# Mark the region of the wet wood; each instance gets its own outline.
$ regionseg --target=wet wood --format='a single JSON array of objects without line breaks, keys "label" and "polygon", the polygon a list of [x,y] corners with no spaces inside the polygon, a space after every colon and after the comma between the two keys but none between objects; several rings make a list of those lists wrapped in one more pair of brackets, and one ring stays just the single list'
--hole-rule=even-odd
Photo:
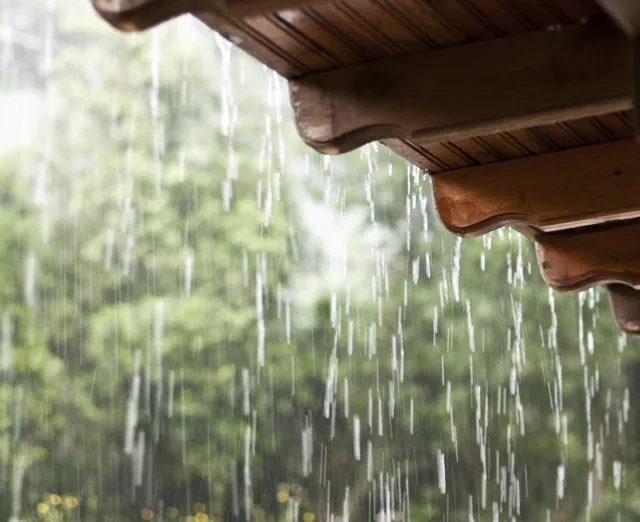
[{"label": "wet wood", "polygon": [[631,108],[631,93],[627,46],[624,37],[610,24],[568,26],[558,31],[540,31],[346,68],[311,75],[289,83],[297,128],[303,140],[317,150],[327,153],[346,152],[373,140],[391,138],[414,141],[420,145],[535,126]]},{"label": "wet wood", "polygon": [[183,14],[190,13],[197,14],[201,13],[218,14],[241,18],[247,18],[265,15],[269,13],[302,6],[306,4],[316,3],[323,0],[92,0],[93,6],[103,18],[116,27],[125,31],[141,31],[162,23]]},{"label": "wet wood", "polygon": [[444,226],[453,233],[463,236],[478,236],[505,225],[528,225],[544,232],[551,232],[598,224],[613,220],[640,218],[640,145],[636,140],[630,139],[496,163],[443,172],[432,176],[432,187],[436,209]]},{"label": "wet wood", "polygon": [[536,238],[536,251],[541,273],[547,284],[554,289],[563,292],[574,292],[584,290],[592,286],[617,283],[625,284],[640,290],[640,221],[635,221],[609,224],[575,231],[541,235]]},{"label": "wet wood", "polygon": [[640,335],[640,291],[625,285],[617,284],[607,286],[611,310],[618,326],[625,332],[631,335]]}]

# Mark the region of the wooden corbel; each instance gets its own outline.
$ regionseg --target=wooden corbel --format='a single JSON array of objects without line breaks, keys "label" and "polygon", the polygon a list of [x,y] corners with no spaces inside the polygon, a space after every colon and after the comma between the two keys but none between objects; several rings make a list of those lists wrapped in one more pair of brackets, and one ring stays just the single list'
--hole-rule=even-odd
[{"label": "wooden corbel", "polygon": [[553,232],[598,224],[609,221],[640,217],[640,144],[632,139],[567,150],[553,153],[443,172],[432,176],[432,187],[436,209],[442,222],[447,229],[460,236],[477,236],[506,225],[526,225],[542,232]]},{"label": "wooden corbel", "polygon": [[371,141],[392,138],[408,140],[421,145],[490,134],[625,110],[631,107],[626,40],[607,22],[566,27],[559,31],[539,31],[308,75],[290,82],[291,99],[297,128],[303,140],[317,151],[335,154],[352,150]]},{"label": "wooden corbel", "polygon": [[536,252],[542,277],[551,288],[563,292],[575,292],[588,289],[592,286],[619,283],[640,289],[640,220],[622,222],[551,234],[544,234],[536,237]]}]

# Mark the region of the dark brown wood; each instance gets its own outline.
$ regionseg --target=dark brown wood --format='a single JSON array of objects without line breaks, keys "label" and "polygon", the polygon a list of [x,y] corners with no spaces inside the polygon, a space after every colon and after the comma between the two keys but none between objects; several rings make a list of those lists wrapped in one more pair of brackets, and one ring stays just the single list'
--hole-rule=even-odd
[{"label": "dark brown wood", "polygon": [[234,16],[245,18],[265,15],[269,13],[278,12],[295,8],[300,8],[309,5],[317,4],[328,0],[225,0],[219,2],[226,11]]},{"label": "dark brown wood", "polygon": [[541,273],[547,284],[554,289],[563,292],[574,292],[584,290],[592,286],[615,283],[621,283],[640,289],[640,221],[635,220],[630,222],[615,223],[576,231],[547,234],[536,237],[536,251]]},{"label": "dark brown wood", "polygon": [[447,229],[460,236],[478,236],[505,225],[528,225],[544,232],[551,232],[598,224],[609,221],[640,217],[640,144],[634,139],[584,147],[531,157],[449,171],[433,175],[431,179],[435,204],[439,217]]},{"label": "dark brown wood", "polygon": [[310,75],[289,83],[297,128],[304,141],[317,150],[327,153],[346,152],[376,139],[395,138],[425,144],[517,129],[628,109],[631,105],[630,75],[627,58],[628,50],[625,39],[609,24],[567,26],[559,31],[540,31],[426,53]]},{"label": "dark brown wood", "polygon": [[305,4],[316,3],[323,0],[92,0],[93,6],[103,18],[119,29],[125,31],[141,31],[162,23],[183,14],[206,12],[213,14],[224,14],[232,17],[247,18],[265,15],[269,13],[301,6]]},{"label": "dark brown wood", "polygon": [[[552,10],[548,0],[398,0],[277,0],[265,7],[270,0],[244,0],[229,2],[224,10],[216,0],[121,0],[120,4],[106,0],[92,0],[102,14],[113,24],[125,30],[141,30],[172,16],[188,11],[240,48],[286,78],[298,78],[314,73],[469,44],[562,26],[566,27],[603,18],[605,13],[591,0],[558,0]],[[419,166],[433,172],[546,152],[609,140],[612,134],[620,139],[628,138],[610,113],[596,117],[583,118],[570,126],[560,123],[536,128],[534,133],[524,129],[473,138],[456,139],[450,143],[390,140],[391,148],[396,145],[408,153],[405,157]],[[258,11],[242,11],[251,5],[258,7]],[[151,5],[162,8],[151,13]]]},{"label": "dark brown wood", "polygon": [[620,284],[607,285],[611,310],[614,317],[619,327],[628,334],[633,335],[640,335],[640,291],[628,286]]}]

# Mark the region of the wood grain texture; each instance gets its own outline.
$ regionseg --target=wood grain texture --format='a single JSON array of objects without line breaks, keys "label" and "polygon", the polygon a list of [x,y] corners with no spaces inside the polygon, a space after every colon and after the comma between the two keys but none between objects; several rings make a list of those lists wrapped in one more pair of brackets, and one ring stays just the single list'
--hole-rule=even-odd
[{"label": "wood grain texture", "polygon": [[616,322],[621,329],[628,334],[633,335],[640,335],[640,291],[628,286],[619,284],[613,284],[607,286],[611,310]]},{"label": "wood grain texture", "polygon": [[[122,30],[140,30],[187,11],[259,61],[288,79],[298,78],[314,73],[421,53],[506,38],[560,26],[568,27],[588,20],[595,21],[607,17],[592,0],[421,0],[272,0],[237,0],[224,4],[216,0],[120,0],[119,4],[112,0],[92,0],[104,17]],[[421,168],[434,172],[527,156],[630,137],[633,133],[625,113],[619,112],[571,121],[437,143],[430,141],[386,140],[391,148],[407,152],[403,156]],[[252,5],[267,11],[246,11]]]},{"label": "wood grain texture", "polygon": [[537,156],[442,172],[431,177],[435,206],[441,221],[447,229],[460,236],[477,236],[506,225],[528,225],[544,232],[551,232],[598,224],[609,221],[640,217],[640,145],[636,140],[630,139],[568,150]]},{"label": "wood grain texture", "polygon": [[541,274],[548,285],[555,290],[572,293],[597,285],[620,283],[640,289],[640,221],[614,223],[575,231],[541,235],[536,238],[536,251]]},{"label": "wood grain texture", "polygon": [[461,46],[310,75],[289,83],[298,132],[307,144],[324,153],[346,152],[373,140],[393,138],[413,141],[421,145],[500,132],[624,110],[631,108],[631,90],[626,41],[611,24],[590,24],[566,27],[558,31],[540,31]]}]

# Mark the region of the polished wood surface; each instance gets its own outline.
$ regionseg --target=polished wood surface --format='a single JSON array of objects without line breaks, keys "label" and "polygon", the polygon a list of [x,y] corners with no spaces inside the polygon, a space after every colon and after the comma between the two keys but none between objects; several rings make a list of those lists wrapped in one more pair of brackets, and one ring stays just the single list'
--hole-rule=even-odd
[{"label": "polished wood surface", "polygon": [[536,239],[536,251],[539,265],[543,278],[549,286],[556,290],[564,292],[574,292],[586,289],[592,286],[614,283],[622,283],[640,290],[640,221],[615,223],[587,229],[543,235]]},{"label": "polished wood surface", "polygon": [[541,231],[550,232],[598,224],[608,221],[640,217],[640,143],[631,139],[520,159],[450,171],[431,176],[435,204],[439,217],[446,228],[460,236],[478,236],[505,225],[528,225]]}]

